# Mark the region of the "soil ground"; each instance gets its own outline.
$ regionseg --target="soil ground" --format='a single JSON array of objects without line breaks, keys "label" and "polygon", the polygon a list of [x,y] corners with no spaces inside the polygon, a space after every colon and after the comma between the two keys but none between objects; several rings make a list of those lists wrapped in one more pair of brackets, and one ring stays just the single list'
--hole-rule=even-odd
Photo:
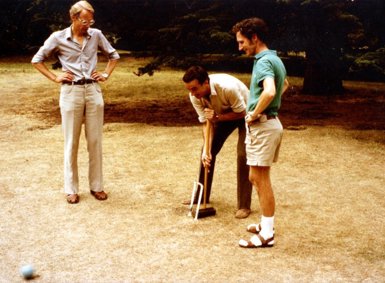
[{"label": "soil ground", "polygon": [[[3,87],[0,96],[0,193],[0,282],[23,282],[18,272],[21,266],[28,263],[35,265],[37,275],[33,282],[307,282],[382,282],[385,277],[385,189],[385,128],[384,109],[385,84],[375,83],[345,82],[346,95],[337,97],[301,96],[299,78],[290,78],[294,85],[285,96],[280,116],[285,128],[279,162],[272,167],[272,178],[276,199],[276,244],[274,248],[262,250],[246,250],[238,247],[238,239],[251,237],[245,230],[248,224],[258,222],[260,215],[257,195],[253,192],[252,213],[247,219],[235,220],[236,202],[236,132],[229,138],[218,157],[211,201],[217,212],[216,216],[196,221],[187,216],[188,209],[180,203],[190,196],[192,184],[196,177],[201,144],[201,129],[180,82],[181,71],[165,71],[151,77],[137,78],[132,75],[133,62],[123,62],[105,86],[104,167],[105,189],[110,195],[106,202],[98,202],[88,192],[87,167],[87,151],[83,134],[79,148],[80,204],[67,205],[62,189],[63,138],[61,133],[57,88],[30,67],[28,62],[0,62],[0,83]],[[178,99],[166,100],[180,92]],[[246,81],[249,75],[237,74]]]}]

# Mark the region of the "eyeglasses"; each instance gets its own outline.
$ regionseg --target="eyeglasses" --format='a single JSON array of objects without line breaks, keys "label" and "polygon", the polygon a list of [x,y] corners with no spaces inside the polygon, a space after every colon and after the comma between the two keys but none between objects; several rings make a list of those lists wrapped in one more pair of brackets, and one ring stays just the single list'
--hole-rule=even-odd
[{"label": "eyeglasses", "polygon": [[89,21],[78,18],[78,19],[81,23],[83,26],[89,25],[90,26],[94,25],[96,23],[94,22],[96,21],[92,20]]}]

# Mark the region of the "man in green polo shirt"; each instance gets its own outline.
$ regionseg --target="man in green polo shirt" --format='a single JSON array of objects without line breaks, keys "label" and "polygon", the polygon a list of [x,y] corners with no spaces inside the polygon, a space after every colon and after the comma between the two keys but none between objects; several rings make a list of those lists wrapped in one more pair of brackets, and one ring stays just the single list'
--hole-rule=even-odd
[{"label": "man in green polo shirt", "polygon": [[247,107],[247,114],[245,118],[247,128],[246,143],[247,164],[250,166],[249,178],[254,187],[257,189],[262,215],[261,220],[259,224],[251,224],[247,227],[247,231],[255,234],[248,240],[241,239],[238,244],[242,247],[247,248],[272,247],[274,244],[274,226],[275,200],[270,178],[270,168],[273,162],[277,161],[280,146],[283,132],[283,128],[277,114],[281,104],[281,97],[287,88],[288,84],[285,67],[275,51],[269,50],[265,42],[268,32],[267,24],[262,19],[256,18],[250,18],[237,23],[233,28],[240,51],[244,51],[246,55],[255,57],[250,87],[250,94]]}]

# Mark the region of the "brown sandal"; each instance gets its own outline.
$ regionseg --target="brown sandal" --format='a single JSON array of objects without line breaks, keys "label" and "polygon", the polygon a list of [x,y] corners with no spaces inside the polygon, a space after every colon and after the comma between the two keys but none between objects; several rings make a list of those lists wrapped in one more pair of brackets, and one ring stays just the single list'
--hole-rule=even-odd
[{"label": "brown sandal", "polygon": [[[262,229],[261,224],[250,224],[249,226],[248,224],[247,230],[248,232],[256,234],[259,234]],[[273,227],[273,231],[274,233],[274,229]]]},{"label": "brown sandal", "polygon": [[75,204],[79,202],[79,198],[78,194],[68,194],[66,200],[67,198],[67,202],[71,204]]},{"label": "brown sandal", "polygon": [[93,196],[98,200],[102,201],[107,199],[108,197],[108,195],[103,191],[97,192],[90,190],[92,191],[90,191]]},{"label": "brown sandal", "polygon": [[249,226],[248,224],[247,231],[255,234],[259,234],[259,233],[261,230],[261,225],[259,224],[250,224]]},{"label": "brown sandal", "polygon": [[[248,241],[241,239],[239,242],[239,246],[243,248],[262,248],[273,247],[274,245],[274,236],[265,240],[260,234],[256,234]],[[254,237],[258,237],[261,243],[261,245],[256,245],[253,243],[253,239]]]}]

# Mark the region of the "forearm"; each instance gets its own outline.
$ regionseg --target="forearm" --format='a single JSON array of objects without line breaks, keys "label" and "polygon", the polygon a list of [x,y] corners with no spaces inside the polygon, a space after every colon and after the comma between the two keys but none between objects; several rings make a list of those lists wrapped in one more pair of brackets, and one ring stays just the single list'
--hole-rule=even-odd
[{"label": "forearm", "polygon": [[289,86],[290,85],[287,79],[285,79],[283,88],[282,93],[282,95],[285,93]]},{"label": "forearm", "polygon": [[243,119],[245,117],[246,113],[245,109],[244,111],[243,111],[239,113],[233,112],[234,111],[224,113],[222,114],[216,114],[215,119],[217,121],[229,121]]},{"label": "forearm", "polygon": [[245,121],[250,122],[251,122],[255,120],[260,118],[260,117],[264,111],[270,104],[273,100],[276,94],[275,82],[273,78],[269,77],[263,81],[263,90],[260,96],[257,104],[254,110],[246,114],[248,114]]},{"label": "forearm", "polygon": [[259,118],[267,107],[268,107],[274,98],[274,95],[271,95],[264,92],[262,92],[262,93],[258,102],[258,103],[253,111],[248,113],[249,117],[250,115],[251,120],[255,120]]},{"label": "forearm", "polygon": [[[210,150],[212,145],[213,135],[213,125],[210,121],[209,123],[205,122],[203,125],[202,129],[203,131],[203,137],[204,144],[205,146],[207,140],[209,145],[208,147],[210,152]],[[207,127],[210,127],[210,129],[211,130],[207,131]],[[206,133],[209,132],[209,136],[205,136],[208,134]],[[204,146],[204,150],[205,152],[205,148]],[[208,152],[205,153],[208,154]]]},{"label": "forearm", "polygon": [[52,81],[56,82],[56,80],[57,76],[49,70],[43,62],[38,62],[40,63],[32,63],[32,64],[35,68],[36,69],[45,76]]},{"label": "forearm", "polygon": [[115,68],[118,62],[118,60],[116,59],[112,59],[110,60],[109,60],[106,67],[104,71],[106,73],[110,76],[113,71]]}]

